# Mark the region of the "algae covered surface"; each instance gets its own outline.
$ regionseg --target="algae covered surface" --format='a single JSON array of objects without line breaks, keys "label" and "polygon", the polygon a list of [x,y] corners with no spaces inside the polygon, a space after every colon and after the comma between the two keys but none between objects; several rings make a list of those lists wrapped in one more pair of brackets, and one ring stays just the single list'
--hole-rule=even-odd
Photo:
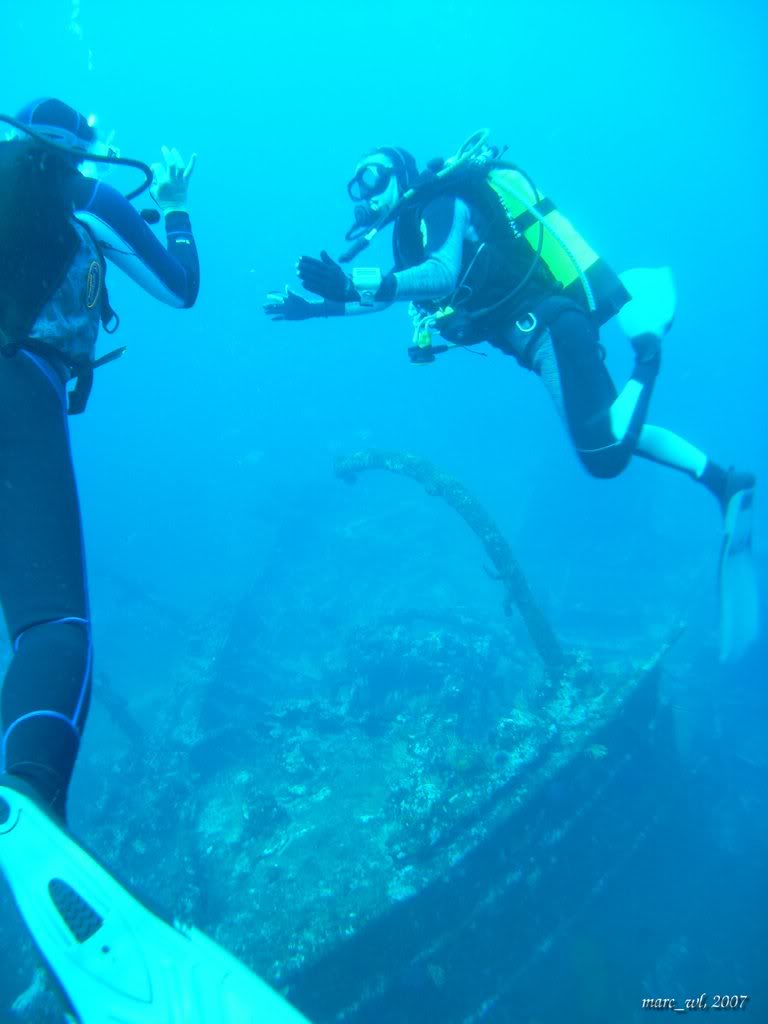
[{"label": "algae covered surface", "polygon": [[[103,765],[102,787],[84,819],[89,840],[136,883],[209,932],[267,977],[279,980],[356,933],[395,904],[407,900],[450,871],[500,823],[536,797],[549,780],[575,759],[602,760],[611,754],[595,739],[635,685],[626,674],[598,672],[583,654],[556,685],[533,660],[518,653],[508,637],[466,617],[447,624],[412,616],[357,628],[335,654],[325,697],[251,702],[244,691],[230,721],[212,729],[206,716],[206,674],[217,661],[211,651],[184,662],[155,719],[153,734],[121,764]],[[520,875],[535,876],[536,864],[520,863]],[[117,782],[126,776],[132,779],[128,792]],[[142,830],[119,825],[141,820]]]}]

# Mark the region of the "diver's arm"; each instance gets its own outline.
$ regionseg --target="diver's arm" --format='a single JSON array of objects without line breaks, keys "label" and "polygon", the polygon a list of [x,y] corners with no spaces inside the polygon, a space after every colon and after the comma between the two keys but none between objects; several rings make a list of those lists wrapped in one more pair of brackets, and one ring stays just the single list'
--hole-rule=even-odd
[{"label": "diver's arm", "polygon": [[[318,259],[303,255],[297,263],[297,274],[306,290],[331,301],[324,303],[306,303],[300,309],[295,301],[288,304],[295,307],[295,316],[286,308],[281,319],[301,319],[332,316],[353,316],[379,312],[389,307],[393,302],[426,299],[446,300],[455,290],[461,274],[464,242],[471,227],[470,210],[463,201],[452,197],[441,197],[428,204],[422,215],[422,225],[425,235],[425,259],[418,266],[400,271],[392,271],[382,278],[378,268],[356,268],[350,276],[324,251]],[[369,282],[378,275],[380,283],[374,292]],[[267,312],[271,313],[277,300],[273,300]]]},{"label": "diver's arm", "polygon": [[272,292],[267,294],[267,300],[263,306],[264,312],[274,321],[296,321],[314,318],[326,318],[332,316],[345,316],[345,307],[344,303],[329,300],[311,301],[291,291],[287,286],[283,292]]},{"label": "diver's arm", "polygon": [[425,243],[426,259],[416,266],[387,275],[379,292],[386,291],[386,296],[377,293],[376,299],[387,297],[390,301],[406,301],[424,299],[445,299],[455,291],[461,273],[464,242],[471,225],[471,215],[468,207],[462,200],[447,196],[436,198],[423,210],[422,223],[426,238]]},{"label": "diver's arm", "polygon": [[346,302],[342,312],[320,313],[316,315],[337,315],[354,316],[383,311],[395,302],[429,299],[445,299],[455,291],[461,272],[464,241],[471,225],[471,214],[466,204],[461,200],[450,197],[441,197],[428,204],[421,217],[426,239],[426,259],[415,267],[388,273],[383,279],[373,298],[367,302]]},{"label": "diver's arm", "polygon": [[165,249],[132,205],[116,190],[104,183],[81,176],[76,185],[75,212],[76,219],[90,230],[108,260],[116,265],[150,294],[167,304],[180,308],[190,308],[196,300],[199,287],[199,262],[188,213],[177,211],[165,214],[166,245]]}]

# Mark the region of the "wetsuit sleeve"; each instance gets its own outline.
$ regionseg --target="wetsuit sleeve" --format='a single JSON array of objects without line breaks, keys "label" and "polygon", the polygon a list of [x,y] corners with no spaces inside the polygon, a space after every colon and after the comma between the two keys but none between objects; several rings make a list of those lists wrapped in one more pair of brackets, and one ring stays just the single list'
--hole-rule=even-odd
[{"label": "wetsuit sleeve", "polygon": [[464,242],[471,227],[471,216],[469,208],[462,200],[447,196],[437,198],[427,205],[422,215],[422,228],[425,238],[425,260],[415,267],[391,272],[385,276],[372,304],[346,303],[341,314],[337,310],[318,312],[317,316],[358,315],[382,311],[394,302],[424,299],[447,299],[455,290],[461,275]]},{"label": "wetsuit sleeve", "polygon": [[165,249],[133,206],[116,190],[101,182],[83,177],[76,184],[75,213],[76,219],[89,229],[108,260],[117,266],[150,294],[167,304],[180,308],[189,308],[195,303],[199,289],[199,261],[188,214],[179,212],[168,213],[165,218],[166,244]]},{"label": "wetsuit sleeve", "polygon": [[461,272],[464,242],[470,228],[471,218],[469,209],[463,201],[446,195],[435,200],[426,207],[422,216],[422,228],[425,238],[425,249],[426,259],[419,265],[394,273],[395,290],[393,296],[394,301],[420,299],[445,299],[456,289]]}]

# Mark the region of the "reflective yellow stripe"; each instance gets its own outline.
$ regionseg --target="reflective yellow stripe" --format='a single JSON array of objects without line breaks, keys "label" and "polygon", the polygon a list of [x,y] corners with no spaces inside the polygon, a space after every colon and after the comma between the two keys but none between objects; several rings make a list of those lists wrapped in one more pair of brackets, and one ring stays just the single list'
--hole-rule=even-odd
[{"label": "reflective yellow stripe", "polygon": [[[542,230],[544,233],[541,252],[541,258],[555,278],[565,288],[579,276],[579,271],[585,272],[599,259],[598,255],[576,230],[568,219],[555,209],[544,217],[545,227],[538,221],[531,225],[524,233],[524,237],[533,250],[537,252]],[[508,216],[514,220],[531,210],[534,204],[545,197],[536,196],[525,178],[518,172],[510,170],[500,170],[489,173],[488,183],[496,194]]]},{"label": "reflective yellow stripe", "polygon": [[[554,232],[544,228],[544,234],[541,257],[558,282],[566,287],[579,276],[579,270],[584,273],[597,261],[598,256],[568,220],[558,210],[553,210],[544,219]],[[542,228],[537,222],[525,232],[525,238],[535,251],[538,247],[540,234]]]},{"label": "reflective yellow stripe", "polygon": [[[525,178],[518,172],[509,170],[493,171],[488,175],[488,183],[498,196],[509,217],[515,219],[528,210],[536,201],[536,196]],[[524,197],[525,201],[521,201],[520,197]]]}]

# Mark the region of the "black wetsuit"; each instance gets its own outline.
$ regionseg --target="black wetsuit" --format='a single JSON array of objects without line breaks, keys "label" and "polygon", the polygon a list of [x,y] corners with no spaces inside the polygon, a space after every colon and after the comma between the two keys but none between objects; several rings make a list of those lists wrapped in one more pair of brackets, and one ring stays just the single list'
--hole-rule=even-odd
[{"label": "black wetsuit", "polygon": [[[470,341],[487,341],[516,358],[521,365],[539,374],[565,421],[578,456],[592,476],[609,477],[619,474],[636,451],[658,369],[659,359],[637,363],[631,377],[641,385],[627,422],[616,432],[610,411],[619,394],[606,368],[596,320],[583,305],[563,297],[542,274],[532,274],[526,286],[517,291],[517,274],[524,277],[527,267],[505,268],[496,254],[487,260],[483,244],[488,231],[483,214],[458,197],[441,196],[426,204],[420,212],[418,228],[423,244],[422,261],[411,267],[406,254],[414,248],[403,244],[396,225],[394,244],[396,261],[393,298],[416,301],[432,297],[460,307],[467,296],[476,306],[490,305],[506,292],[514,293],[514,302],[501,302],[494,312],[469,325]],[[490,297],[471,293],[479,277]]]},{"label": "black wetsuit", "polygon": [[[687,473],[721,497],[725,474],[701,451],[668,429],[644,423],[659,367],[659,355],[647,360],[637,359],[630,379],[619,393],[605,365],[605,352],[600,343],[598,319],[579,303],[564,298],[538,275],[534,275],[516,295],[514,304],[501,303],[493,315],[480,318],[469,341],[487,341],[511,355],[540,377],[566,425],[578,458],[592,476],[608,478],[620,474],[636,454]],[[395,301],[411,301],[424,310],[426,304],[462,306],[467,294],[483,307],[482,294],[471,295],[479,270],[492,284],[492,299],[517,286],[516,274],[496,256],[480,266],[487,253],[481,253],[479,263],[475,263],[486,229],[482,213],[460,198],[443,195],[430,200],[419,212],[419,220],[410,226],[410,244],[404,244],[396,223],[394,241],[395,268],[384,279],[373,306],[345,305],[346,316],[375,311]],[[601,323],[613,314],[609,309],[599,319]],[[325,316],[338,310],[326,308]]]},{"label": "black wetsuit", "polygon": [[[81,328],[70,299],[80,293],[87,304],[87,287],[69,274],[40,315],[30,336],[62,350],[62,360],[22,347],[0,358],[0,599],[13,651],[2,691],[2,770],[28,781],[46,804],[64,818],[67,792],[88,711],[92,672],[92,637],[80,512],[70,449],[66,396],[67,362],[74,337]],[[188,215],[177,212],[166,215],[167,248],[163,247],[131,205],[110,186],[79,176],[72,184],[72,203],[81,237],[155,296],[180,308],[194,304],[200,274]],[[57,299],[68,299],[70,318],[57,316]]]}]

